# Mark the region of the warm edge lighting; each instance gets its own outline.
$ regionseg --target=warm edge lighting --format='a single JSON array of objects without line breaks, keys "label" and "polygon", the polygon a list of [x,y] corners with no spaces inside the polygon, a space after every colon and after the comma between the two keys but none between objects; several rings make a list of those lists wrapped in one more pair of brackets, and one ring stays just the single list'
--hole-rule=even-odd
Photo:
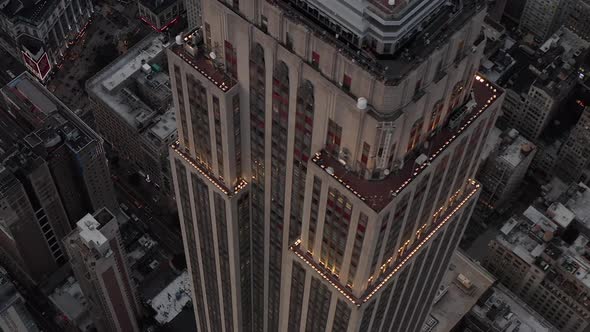
[{"label": "warm edge lighting", "polygon": [[195,169],[203,176],[205,177],[212,183],[221,191],[226,195],[230,197],[233,195],[237,195],[242,189],[246,187],[248,183],[244,179],[240,179],[238,183],[234,188],[232,192],[231,192],[224,186],[218,183],[218,180],[210,176],[208,173],[201,169],[201,167],[177,148],[178,147],[177,143],[171,146],[171,147],[175,152]]},{"label": "warm edge lighting", "polygon": [[[335,288],[346,298],[353,304],[359,307],[364,303],[371,299],[383,286],[388,281],[407,264],[410,259],[414,257],[417,252],[445,225],[449,222],[460,209],[473,197],[480,187],[475,181],[470,179],[469,183],[475,187],[465,199],[453,209],[451,213],[446,217],[398,264],[383,281],[376,286],[370,293],[363,298],[357,298],[352,295],[348,294],[343,286],[330,280],[329,274],[322,271],[315,266],[315,262],[310,260],[300,252],[299,247],[301,243],[301,239],[297,239],[290,248],[294,253],[325,280]],[[368,279],[372,282],[372,277]]]},{"label": "warm edge lighting", "polygon": [[[414,172],[406,180],[402,185],[395,190],[391,190],[391,196],[395,197],[404,189],[439,155],[463,132],[470,127],[470,125],[499,97],[495,94],[491,97],[490,97],[476,113],[470,117],[468,121],[448,140],[434,153],[428,158],[428,163],[424,163],[421,167],[416,168]],[[328,173],[328,170],[325,165],[318,165],[325,171],[343,185],[345,185],[348,190],[364,201],[367,199],[361,195],[342,179],[338,178],[337,175]],[[479,75],[475,75],[475,80],[481,83],[486,83],[486,87],[491,91],[495,93],[497,91],[486,79]],[[315,164],[321,158],[321,152],[317,152],[312,160]]]},{"label": "warm edge lighting", "polygon": [[190,57],[185,55],[183,50],[175,50],[175,52],[178,56],[195,69],[224,92],[228,91],[230,87],[224,82],[219,82],[215,80],[195,63],[191,61]]},{"label": "warm edge lighting", "polygon": [[440,230],[475,194],[481,186],[472,180],[469,180],[470,183],[475,186],[475,187],[467,197],[457,206],[453,210],[449,215],[438,224],[438,226],[427,235],[422,242],[411,251],[406,258],[405,258],[398,264],[396,268],[391,271],[389,275],[368,294],[362,301],[364,303],[371,299],[378,290],[382,288],[384,284],[392,278],[400,269],[404,267],[407,262]]}]

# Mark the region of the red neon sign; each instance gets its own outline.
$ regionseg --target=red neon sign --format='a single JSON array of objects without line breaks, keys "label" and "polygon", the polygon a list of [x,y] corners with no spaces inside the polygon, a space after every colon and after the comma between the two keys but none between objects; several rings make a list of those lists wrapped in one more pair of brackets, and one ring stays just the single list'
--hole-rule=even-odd
[{"label": "red neon sign", "polygon": [[178,16],[174,18],[169,22],[166,24],[161,28],[156,27],[154,24],[149,21],[146,17],[142,16],[141,15],[140,19],[147,24],[153,29],[158,32],[162,32],[168,29],[168,28],[179,20],[180,16]]},{"label": "red neon sign", "polygon": [[51,70],[51,64],[49,60],[48,56],[46,52],[42,55],[38,61],[36,61],[29,56],[26,52],[22,51],[24,61],[31,71],[42,81],[47,77]]}]

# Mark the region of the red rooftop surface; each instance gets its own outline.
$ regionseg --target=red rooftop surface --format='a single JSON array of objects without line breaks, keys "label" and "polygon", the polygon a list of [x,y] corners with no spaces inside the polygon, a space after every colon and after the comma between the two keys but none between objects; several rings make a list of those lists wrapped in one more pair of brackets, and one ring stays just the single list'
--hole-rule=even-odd
[{"label": "red rooftop surface", "polygon": [[328,172],[328,168],[331,168],[329,174],[362,200],[377,213],[386,207],[391,201],[395,197],[417,177],[452,143],[459,137],[461,133],[468,129],[478,117],[488,110],[490,105],[502,94],[502,90],[477,74],[473,86],[473,93],[476,105],[470,113],[466,115],[463,122],[454,129],[446,126],[431,138],[430,144],[432,153],[428,156],[428,161],[419,166],[415,161],[418,155],[405,162],[402,169],[380,180],[366,179],[358,174],[348,170],[334,157],[323,151],[316,154],[312,160],[320,167]]},{"label": "red rooftop surface", "polygon": [[182,59],[189,64],[225,93],[230,90],[236,83],[227,73],[222,70],[217,68],[211,58],[205,56],[203,47],[195,47],[195,53],[188,52],[185,45],[182,45],[174,45],[171,50]]}]

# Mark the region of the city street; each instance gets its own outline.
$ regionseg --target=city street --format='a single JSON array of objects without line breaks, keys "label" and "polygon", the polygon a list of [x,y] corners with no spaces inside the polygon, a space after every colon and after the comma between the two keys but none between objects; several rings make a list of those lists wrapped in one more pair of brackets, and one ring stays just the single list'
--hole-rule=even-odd
[{"label": "city street", "polygon": [[[129,185],[124,181],[119,178],[114,183],[119,202],[125,204],[129,210],[124,212],[131,217],[132,214],[136,215],[140,222],[144,224],[149,231],[150,235],[159,241],[170,253],[174,254],[183,253],[183,248],[182,239],[180,233],[175,232],[173,228],[163,222],[160,218],[155,216],[152,206],[155,205],[154,202],[144,199]],[[130,222],[134,222],[132,219]]]},{"label": "city street", "polygon": [[[84,32],[80,34],[78,41],[70,48],[65,56],[65,63],[56,70],[55,75],[48,85],[49,89],[73,110],[79,110],[81,118],[88,112],[89,101],[85,91],[85,82],[133,44],[150,33],[151,29],[136,17],[137,6],[124,6],[114,1],[106,1],[97,6],[91,21]],[[119,45],[124,45],[123,50]]]}]

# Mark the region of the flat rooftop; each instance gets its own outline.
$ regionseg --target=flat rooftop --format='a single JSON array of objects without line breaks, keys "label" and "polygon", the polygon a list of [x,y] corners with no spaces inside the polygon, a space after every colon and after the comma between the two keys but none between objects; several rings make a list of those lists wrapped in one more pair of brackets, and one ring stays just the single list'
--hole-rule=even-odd
[{"label": "flat rooftop", "polygon": [[[150,107],[147,100],[140,98],[131,85],[136,79],[136,75],[148,74],[142,71],[142,67],[150,67],[149,72],[154,66],[150,66],[164,57],[168,43],[164,40],[164,36],[153,33],[139,42],[89,80],[86,85],[86,89],[94,100],[96,99],[113,111],[132,127],[139,128],[145,126],[157,115],[156,110]],[[149,81],[150,87],[166,89],[159,80]]]},{"label": "flat rooftop", "polygon": [[[31,129],[19,124],[13,127],[11,132],[21,135],[20,139],[24,139],[27,135],[35,133],[24,141],[33,147],[34,141],[43,142],[48,149],[65,144],[76,153],[93,141],[102,139],[64,104],[27,72],[22,74],[3,87],[1,91],[5,98],[10,100],[12,114],[26,121]],[[3,122],[0,126],[4,127],[8,125]]]},{"label": "flat rooftop", "polygon": [[507,137],[505,137],[507,144],[501,145],[500,151],[498,157],[503,160],[512,167],[516,167],[526,159],[529,154],[533,152],[537,147],[531,142],[518,133],[519,132],[513,129],[507,133]]},{"label": "flat rooftop", "polygon": [[194,68],[204,76],[212,83],[224,92],[228,91],[238,83],[224,72],[226,71],[220,69],[215,60],[211,58],[209,53],[205,55],[203,44],[199,39],[197,30],[195,30],[190,32],[184,37],[182,46],[174,43],[170,50]]},{"label": "flat rooftop", "polygon": [[190,277],[187,271],[185,271],[175,279],[158,294],[149,301],[150,306],[156,311],[156,315],[155,319],[161,324],[165,324],[171,321],[181,312],[184,307],[191,299]]},{"label": "flat rooftop", "polygon": [[[451,259],[450,265],[444,276],[439,290],[437,294],[438,302],[435,298],[435,303],[431,310],[430,315],[436,323],[431,329],[423,329],[422,331],[442,332],[450,331],[461,320],[463,316],[469,312],[483,294],[493,285],[496,280],[489,272],[459,251],[456,251]],[[459,274],[469,280],[463,283],[459,280]]]},{"label": "flat rooftop", "polygon": [[393,198],[400,194],[404,189],[426,169],[427,165],[431,163],[443,153],[450,144],[461,137],[461,133],[471,126],[475,119],[488,110],[489,106],[503,93],[500,88],[487,81],[483,77],[477,76],[473,86],[473,94],[476,104],[472,111],[465,116],[465,120],[455,129],[446,126],[431,138],[431,151],[435,152],[428,156],[428,163],[423,163],[421,167],[414,161],[418,157],[406,161],[403,168],[381,180],[370,180],[350,171],[331,155],[323,152],[316,153],[312,160],[315,164],[324,170],[374,210],[378,212],[387,206]]},{"label": "flat rooftop", "polygon": [[88,310],[87,300],[86,300],[78,282],[77,282],[73,276],[69,276],[67,280],[56,288],[53,293],[48,296],[51,301],[69,320],[74,322],[82,331],[87,331],[93,323]]},{"label": "flat rooftop", "polygon": [[493,287],[493,292],[484,304],[475,306],[472,311],[474,315],[482,320],[492,324],[501,331],[512,332],[557,332],[558,330],[545,320],[516,296],[503,286],[500,283]]},{"label": "flat rooftop", "polygon": [[160,141],[164,142],[177,132],[176,115],[175,109],[172,106],[167,112],[160,116],[159,120],[153,126],[149,128],[148,133],[159,139]]},{"label": "flat rooftop", "polygon": [[503,87],[511,89],[518,93],[527,93],[531,86],[540,88],[550,95],[562,97],[569,91],[573,82],[578,79],[578,67],[584,62],[590,43],[584,40],[573,32],[566,28],[561,28],[542,45],[537,49],[533,49],[523,44],[517,44],[509,51],[510,55],[515,60],[510,69],[505,71],[498,81]]}]

